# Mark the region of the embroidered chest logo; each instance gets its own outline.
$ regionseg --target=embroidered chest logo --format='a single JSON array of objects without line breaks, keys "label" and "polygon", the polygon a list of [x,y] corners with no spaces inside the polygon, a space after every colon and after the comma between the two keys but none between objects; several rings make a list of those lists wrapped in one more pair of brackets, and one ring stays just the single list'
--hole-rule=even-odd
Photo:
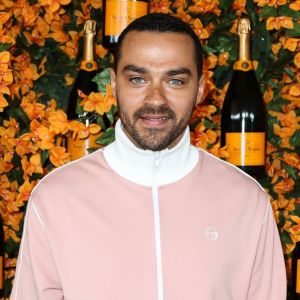
[{"label": "embroidered chest logo", "polygon": [[211,227],[207,227],[204,232],[205,234],[205,238],[209,240],[217,240],[218,237],[218,233],[215,228]]}]

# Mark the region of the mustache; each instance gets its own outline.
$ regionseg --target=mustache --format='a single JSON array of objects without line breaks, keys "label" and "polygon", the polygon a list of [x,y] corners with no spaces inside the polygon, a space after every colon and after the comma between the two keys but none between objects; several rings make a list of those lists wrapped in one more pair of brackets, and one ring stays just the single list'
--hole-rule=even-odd
[{"label": "mustache", "polygon": [[176,117],[176,116],[173,110],[169,107],[165,105],[159,106],[160,107],[155,107],[147,105],[144,106],[136,110],[133,116],[135,120],[136,120],[145,116],[146,115],[162,115],[170,119],[175,119]]}]

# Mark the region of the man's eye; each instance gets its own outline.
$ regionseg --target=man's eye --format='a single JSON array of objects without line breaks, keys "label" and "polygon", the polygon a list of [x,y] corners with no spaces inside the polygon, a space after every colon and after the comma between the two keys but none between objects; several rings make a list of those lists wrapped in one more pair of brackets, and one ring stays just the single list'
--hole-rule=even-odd
[{"label": "man's eye", "polygon": [[135,84],[141,84],[145,82],[145,80],[141,77],[132,77],[128,80],[132,83]]},{"label": "man's eye", "polygon": [[179,79],[172,79],[168,81],[169,84],[170,82],[170,84],[175,86],[179,86],[184,84],[184,81]]}]

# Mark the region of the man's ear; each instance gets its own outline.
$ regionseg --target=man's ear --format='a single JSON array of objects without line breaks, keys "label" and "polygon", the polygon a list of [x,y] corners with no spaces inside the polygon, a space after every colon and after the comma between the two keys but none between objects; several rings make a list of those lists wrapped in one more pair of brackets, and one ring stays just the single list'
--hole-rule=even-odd
[{"label": "man's ear", "polygon": [[203,77],[203,74],[199,80],[199,82],[197,96],[195,105],[198,105],[199,104],[204,100],[203,97],[205,85],[204,75]]},{"label": "man's ear", "polygon": [[115,70],[112,68],[109,69],[111,83],[112,91],[113,96],[116,98],[116,77]]}]

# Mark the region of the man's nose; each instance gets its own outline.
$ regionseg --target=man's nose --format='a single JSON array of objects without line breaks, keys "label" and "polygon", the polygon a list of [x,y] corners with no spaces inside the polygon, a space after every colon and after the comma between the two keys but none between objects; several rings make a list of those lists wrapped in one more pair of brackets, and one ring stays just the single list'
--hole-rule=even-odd
[{"label": "man's nose", "polygon": [[146,103],[155,106],[159,106],[167,103],[167,99],[162,85],[158,83],[154,83],[150,85],[148,90],[147,93],[145,100]]}]

